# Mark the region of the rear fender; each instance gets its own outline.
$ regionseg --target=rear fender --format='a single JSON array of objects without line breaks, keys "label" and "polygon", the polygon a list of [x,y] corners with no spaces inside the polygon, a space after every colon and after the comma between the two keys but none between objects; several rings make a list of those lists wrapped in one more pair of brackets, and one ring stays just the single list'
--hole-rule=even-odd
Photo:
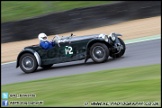
[{"label": "rear fender", "polygon": [[30,53],[34,55],[36,59],[39,66],[41,66],[41,59],[39,54],[35,51],[31,49],[25,49],[23,50],[19,53],[19,54],[17,58],[16,68],[20,67],[19,66],[19,61],[21,56],[26,53]]}]

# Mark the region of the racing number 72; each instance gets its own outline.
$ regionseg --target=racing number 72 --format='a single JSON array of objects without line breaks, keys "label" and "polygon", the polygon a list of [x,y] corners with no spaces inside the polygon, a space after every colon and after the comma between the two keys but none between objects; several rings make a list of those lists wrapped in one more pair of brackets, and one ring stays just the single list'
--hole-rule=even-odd
[{"label": "racing number 72", "polygon": [[71,50],[73,50],[71,46],[65,46],[65,54],[68,55],[69,53],[69,55],[73,54],[73,51]]}]

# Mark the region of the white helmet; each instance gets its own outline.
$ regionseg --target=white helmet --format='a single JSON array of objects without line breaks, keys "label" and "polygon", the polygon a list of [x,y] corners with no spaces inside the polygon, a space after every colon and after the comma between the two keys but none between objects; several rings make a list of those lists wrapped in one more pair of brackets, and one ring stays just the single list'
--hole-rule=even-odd
[{"label": "white helmet", "polygon": [[45,33],[41,33],[38,35],[38,39],[41,41],[46,41],[47,39],[47,35]]}]

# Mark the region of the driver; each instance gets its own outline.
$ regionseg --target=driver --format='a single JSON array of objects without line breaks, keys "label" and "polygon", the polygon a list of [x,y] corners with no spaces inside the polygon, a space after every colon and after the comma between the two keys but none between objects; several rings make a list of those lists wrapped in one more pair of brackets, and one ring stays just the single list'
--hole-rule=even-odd
[{"label": "driver", "polygon": [[49,49],[50,49],[55,46],[55,43],[53,42],[49,42],[47,39],[47,35],[44,33],[40,33],[38,36],[39,41],[40,39],[40,45],[39,43],[40,47],[41,47],[46,50]]}]

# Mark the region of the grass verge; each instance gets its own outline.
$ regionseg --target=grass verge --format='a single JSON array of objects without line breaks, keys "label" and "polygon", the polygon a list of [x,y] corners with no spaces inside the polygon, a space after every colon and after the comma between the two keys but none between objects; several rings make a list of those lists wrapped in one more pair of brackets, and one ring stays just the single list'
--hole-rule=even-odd
[{"label": "grass verge", "polygon": [[[144,66],[127,68],[123,69],[111,70],[107,70],[89,73],[84,74],[67,76],[54,78],[50,78],[46,79],[27,82],[18,83],[12,84],[2,85],[2,92],[7,92],[10,94],[34,94],[37,96],[34,98],[19,98],[13,97],[8,99],[9,103],[18,101],[23,102],[28,101],[30,102],[35,101],[33,102],[43,101],[43,104],[35,105],[34,106],[83,106],[97,106],[105,106],[106,104],[103,102],[113,102],[113,106],[118,104],[114,102],[141,102],[143,106],[161,106],[161,99],[160,94],[161,96],[160,77],[160,72],[161,68],[159,63],[154,65]],[[20,105],[16,104],[14,105],[9,104],[9,106],[26,106],[28,105]],[[102,105],[94,105],[94,102],[102,103]],[[34,105],[31,104],[27,106],[32,106]]]},{"label": "grass verge", "polygon": [[14,21],[15,21],[28,18],[34,17],[45,14],[49,14],[50,13],[63,11],[70,10],[76,8],[87,7],[100,5],[105,4],[111,3],[111,1],[2,1],[1,4],[1,12],[2,18],[1,22]]}]

